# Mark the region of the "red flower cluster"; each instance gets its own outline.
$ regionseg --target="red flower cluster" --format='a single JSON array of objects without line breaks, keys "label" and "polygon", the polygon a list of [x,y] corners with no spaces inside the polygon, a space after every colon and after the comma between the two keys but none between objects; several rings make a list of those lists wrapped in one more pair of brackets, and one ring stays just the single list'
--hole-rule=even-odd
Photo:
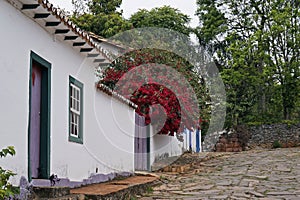
[{"label": "red flower cluster", "polygon": [[[187,70],[181,70],[186,66],[181,59],[165,51],[144,49],[143,50],[131,52],[116,60],[103,74],[102,80],[100,82],[113,89],[117,86],[122,88],[117,88],[117,92],[129,99],[139,106],[136,110],[139,115],[145,116],[146,124],[153,123],[159,124],[164,122],[160,131],[159,134],[163,134],[174,135],[174,133],[181,133],[184,127],[190,128],[197,126],[197,118],[199,113],[194,113],[198,110],[198,105],[194,103],[195,99],[191,96],[192,91],[188,89],[186,80],[189,80],[191,71]],[[161,109],[154,109],[155,105],[160,105],[164,108],[163,114]],[[177,74],[181,74],[181,76],[174,76],[174,73],[170,73],[170,68],[176,71]],[[162,121],[162,115],[165,114],[166,119]],[[147,64],[147,67],[141,68],[138,66],[142,66]],[[160,67],[163,63],[165,67]]]},{"label": "red flower cluster", "polygon": [[166,122],[165,120],[163,127],[158,134],[167,134],[172,135],[178,132],[181,124],[181,111],[180,104],[176,96],[172,91],[165,87],[154,83],[149,83],[151,84],[144,85],[132,94],[130,100],[139,106],[136,111],[139,115],[145,116],[146,124],[151,124],[149,123],[154,122],[157,124],[161,123],[160,116],[163,114],[161,110],[158,109],[150,110],[150,106],[157,104],[162,105],[167,116]]}]

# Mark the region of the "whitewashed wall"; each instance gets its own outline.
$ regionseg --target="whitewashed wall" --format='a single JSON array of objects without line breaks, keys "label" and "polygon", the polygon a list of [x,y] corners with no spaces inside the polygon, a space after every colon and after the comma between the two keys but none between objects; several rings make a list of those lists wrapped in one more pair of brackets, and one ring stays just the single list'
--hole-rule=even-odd
[{"label": "whitewashed wall", "polygon": [[159,135],[154,133],[153,132],[153,128],[154,127],[150,126],[150,135],[152,135],[150,139],[150,165],[152,166],[155,161],[163,159],[167,157],[180,156],[183,152],[183,143],[178,140],[176,136]]},{"label": "whitewashed wall", "polygon": [[109,43],[102,42],[101,44],[100,42],[100,46],[105,49],[107,50],[112,54],[116,56],[122,56],[122,55],[124,52],[125,51],[121,48],[115,46]]},{"label": "whitewashed wall", "polygon": [[[100,173],[107,173],[119,171],[125,171],[132,172],[134,168],[133,143],[133,137],[124,133],[134,133],[134,110],[123,104],[109,98],[106,94],[96,91],[94,81],[94,68],[91,62],[82,57],[69,46],[57,40],[38,25],[13,7],[5,1],[0,1],[0,36],[1,40],[0,59],[0,115],[1,131],[0,148],[10,145],[16,146],[17,155],[12,158],[0,159],[0,165],[14,171],[18,174],[12,181],[17,185],[21,175],[27,178],[28,158],[28,125],[29,103],[29,76],[30,54],[31,50],[52,64],[51,77],[51,161],[50,171],[62,178],[68,178],[75,181],[80,181],[86,178],[98,168]],[[84,84],[84,120],[83,145],[68,141],[68,94],[69,74]],[[112,103],[117,114],[113,116],[110,109]],[[121,120],[120,125],[115,125],[115,119]],[[117,144],[114,146],[108,141],[113,141]]]},{"label": "whitewashed wall", "polygon": [[[159,135],[154,133],[153,132],[153,128],[154,127],[150,126],[150,134],[152,134],[150,140],[150,165],[152,166],[155,161],[164,159],[168,157],[179,156],[186,151],[190,151],[190,143],[189,130],[185,129],[184,133],[182,133],[183,138],[182,142],[178,140],[176,136]],[[191,136],[191,150],[192,152],[196,152],[196,131],[192,131]]]}]

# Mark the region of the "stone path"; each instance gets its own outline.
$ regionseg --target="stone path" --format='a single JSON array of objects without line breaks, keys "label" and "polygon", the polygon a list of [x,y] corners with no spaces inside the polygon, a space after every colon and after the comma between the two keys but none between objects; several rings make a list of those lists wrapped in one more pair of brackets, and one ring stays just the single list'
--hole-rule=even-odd
[{"label": "stone path", "polygon": [[203,162],[203,153],[190,155],[189,160],[193,160],[192,167],[188,172],[180,173],[158,173],[162,180],[162,185],[156,187],[151,191],[137,197],[142,200],[165,199],[185,199],[189,200],[196,199],[235,199],[239,200],[248,199],[255,199],[274,200],[279,199],[300,200],[300,148],[291,148],[289,149],[284,149],[252,151],[237,153],[216,153],[214,158]]}]

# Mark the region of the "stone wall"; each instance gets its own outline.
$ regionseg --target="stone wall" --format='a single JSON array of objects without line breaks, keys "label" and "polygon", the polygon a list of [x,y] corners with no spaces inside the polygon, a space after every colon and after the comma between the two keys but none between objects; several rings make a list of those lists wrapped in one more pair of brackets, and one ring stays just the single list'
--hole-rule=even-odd
[{"label": "stone wall", "polygon": [[247,149],[248,145],[249,138],[251,137],[251,134],[246,126],[238,126],[231,129],[222,131],[219,137],[212,150],[212,151],[221,152],[239,152]]},{"label": "stone wall", "polygon": [[240,126],[236,127],[232,130],[228,131],[224,131],[220,134],[217,142],[216,142],[212,151],[223,152],[236,152],[244,150],[251,149],[259,147],[264,148],[273,148],[276,142],[277,147],[281,147],[285,148],[290,147],[300,146],[300,122],[298,125],[278,124],[266,125],[254,126],[250,127]]},{"label": "stone wall", "polygon": [[242,151],[242,147],[241,142],[240,142],[237,134],[235,133],[233,134],[223,134],[220,138],[218,142],[215,147],[215,151],[218,152],[238,152]]},{"label": "stone wall", "polygon": [[292,147],[299,146],[300,144],[300,123],[296,125],[278,124],[268,125],[264,125],[253,127],[249,127],[248,129],[251,135],[251,136],[247,144],[249,148],[254,148],[258,146],[266,148],[272,148],[274,143],[274,142],[278,141],[281,146],[284,147]]}]

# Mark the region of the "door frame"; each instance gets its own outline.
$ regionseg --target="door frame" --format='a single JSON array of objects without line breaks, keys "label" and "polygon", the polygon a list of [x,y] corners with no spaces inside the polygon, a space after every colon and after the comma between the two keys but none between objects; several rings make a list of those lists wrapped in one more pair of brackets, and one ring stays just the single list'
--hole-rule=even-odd
[{"label": "door frame", "polygon": [[32,93],[31,89],[32,79],[32,70],[33,62],[38,63],[41,68],[42,72],[42,77],[41,84],[42,82],[41,97],[41,104],[40,127],[41,125],[40,132],[40,162],[39,166],[42,166],[44,170],[42,170],[39,178],[48,179],[50,175],[50,132],[51,120],[50,122],[51,114],[51,63],[50,63],[32,51],[30,53],[30,58],[29,81],[29,107],[28,130],[28,177],[29,183],[32,179],[31,174],[30,150],[30,139],[31,117],[30,119],[31,113],[31,97]]}]

